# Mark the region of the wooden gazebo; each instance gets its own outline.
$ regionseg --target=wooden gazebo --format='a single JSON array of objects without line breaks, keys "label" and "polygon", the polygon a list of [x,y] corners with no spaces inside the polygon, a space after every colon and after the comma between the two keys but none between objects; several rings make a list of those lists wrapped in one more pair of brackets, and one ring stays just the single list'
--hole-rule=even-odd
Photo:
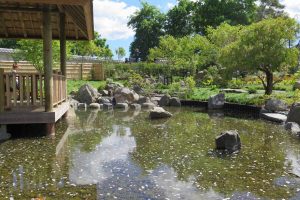
[{"label": "wooden gazebo", "polygon": [[[34,124],[36,123],[47,124],[49,134],[54,132],[54,125],[57,120],[64,115],[68,108],[65,102],[67,97],[66,94],[66,84],[65,80],[66,72],[66,40],[89,40],[93,39],[94,32],[93,25],[93,4],[92,0],[0,0],[0,38],[31,39],[43,39],[44,70],[44,74],[18,74],[12,76],[4,73],[0,65],[0,125],[15,124]],[[60,39],[61,63],[60,74],[53,74],[52,63],[52,39]],[[15,79],[20,81],[20,86],[16,88]]]}]

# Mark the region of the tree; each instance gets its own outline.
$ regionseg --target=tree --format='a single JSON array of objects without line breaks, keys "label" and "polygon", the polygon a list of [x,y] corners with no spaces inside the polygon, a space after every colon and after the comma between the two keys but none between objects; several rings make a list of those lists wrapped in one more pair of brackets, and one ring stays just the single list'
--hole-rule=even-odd
[{"label": "tree", "polygon": [[[295,20],[288,18],[282,18],[280,17],[275,19],[267,19],[250,25],[244,28],[241,32],[239,39],[238,39],[221,50],[220,63],[230,71],[237,70],[245,70],[249,72],[253,72],[257,74],[263,85],[265,90],[265,94],[268,95],[272,94],[273,86],[278,82],[274,80],[274,72],[285,72],[289,67],[297,65],[299,52],[297,48],[288,48],[288,40],[294,40],[296,35],[299,30],[299,26]],[[264,75],[263,77],[260,73]]]},{"label": "tree", "polygon": [[226,22],[231,25],[239,25],[237,24],[246,25],[252,22],[255,15],[255,7],[256,9],[255,2],[257,0],[200,0],[196,2],[194,18],[194,21],[196,32],[203,34],[206,34],[206,29],[209,25],[215,28],[221,24],[221,23]]},{"label": "tree", "polygon": [[260,0],[259,2],[259,6],[257,7],[256,20],[259,21],[267,18],[270,17],[272,18],[284,15],[284,11],[283,10],[285,6],[278,1],[280,0]]},{"label": "tree", "polygon": [[[44,69],[43,58],[43,44],[42,40],[20,40],[16,43],[19,47],[15,52],[13,55],[14,60],[16,61],[25,60],[31,62],[34,67],[40,72],[42,73]],[[60,46],[58,41],[53,41],[52,43],[53,57],[53,65],[59,65],[60,51]]]},{"label": "tree", "polygon": [[118,59],[119,60],[121,60],[126,54],[126,52],[124,48],[120,47],[119,48],[115,50],[116,55],[117,53]]},{"label": "tree", "polygon": [[192,16],[193,12],[194,2],[193,2],[189,0],[180,0],[178,4],[167,12],[166,21],[165,27],[166,33],[175,37],[181,37],[193,34],[194,32],[193,22],[193,18]]},{"label": "tree", "polygon": [[205,37],[198,35],[193,36],[187,36],[180,38],[175,38],[172,36],[167,36],[161,37],[160,41],[159,46],[150,50],[149,60],[153,61],[158,58],[163,58],[167,59],[169,63],[173,66],[177,68],[182,68],[187,70],[193,75],[195,75],[196,69],[203,69],[210,65],[215,58],[216,53],[213,47],[209,41]]},{"label": "tree", "polygon": [[15,39],[0,39],[0,48],[6,48],[15,49],[19,47],[17,43],[17,40]]},{"label": "tree", "polygon": [[165,15],[160,12],[155,6],[150,5],[146,2],[142,2],[142,8],[133,14],[129,19],[128,26],[132,28],[135,32],[134,40],[130,46],[130,51],[131,57],[135,57],[137,59],[146,60],[149,53],[149,49],[154,47],[158,45],[159,41],[159,37],[164,34],[163,30],[163,26],[165,18]]}]

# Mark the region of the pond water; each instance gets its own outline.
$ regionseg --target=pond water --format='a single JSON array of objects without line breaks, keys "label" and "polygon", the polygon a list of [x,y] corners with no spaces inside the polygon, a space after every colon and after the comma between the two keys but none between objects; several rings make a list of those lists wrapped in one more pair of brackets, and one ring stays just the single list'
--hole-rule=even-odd
[{"label": "pond water", "polygon": [[[57,136],[53,138],[16,138],[0,144],[0,199],[29,199],[33,198],[46,199],[175,199],[273,199],[300,199],[300,141],[283,130],[281,126],[268,123],[259,120],[228,117],[200,112],[195,108],[185,108],[173,109],[167,109],[175,115],[171,119],[149,121],[147,111],[139,112],[88,112],[71,110],[68,119],[57,124]],[[214,138],[223,131],[237,129],[241,135],[242,149],[238,154],[226,155],[214,152]]]}]

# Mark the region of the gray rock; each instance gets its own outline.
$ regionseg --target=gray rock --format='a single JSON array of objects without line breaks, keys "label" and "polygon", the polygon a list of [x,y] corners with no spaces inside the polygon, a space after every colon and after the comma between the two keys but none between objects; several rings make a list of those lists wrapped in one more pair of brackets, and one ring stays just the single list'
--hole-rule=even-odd
[{"label": "gray rock", "polygon": [[78,109],[87,109],[87,104],[85,103],[78,103],[77,106]]},{"label": "gray rock", "polygon": [[208,101],[208,109],[220,109],[224,107],[225,101],[225,95],[224,93],[220,93],[214,96],[211,96]]},{"label": "gray rock", "polygon": [[114,97],[116,101],[116,103],[133,103],[138,101],[139,99],[139,95],[135,92],[131,90],[128,88],[117,88],[115,92]]},{"label": "gray rock", "polygon": [[161,107],[154,107],[150,112],[149,117],[151,118],[149,119],[154,119],[167,118],[172,117],[172,114],[169,112],[165,110]]},{"label": "gray rock", "polygon": [[107,90],[100,90],[99,93],[103,96],[108,96],[109,95],[109,91]]},{"label": "gray rock", "polygon": [[89,106],[90,109],[100,109],[100,104],[98,103],[91,103]]},{"label": "gray rock", "polygon": [[70,107],[75,108],[78,106],[79,102],[77,100],[73,99],[71,99],[70,102]]},{"label": "gray rock", "polygon": [[216,137],[215,141],[216,145],[216,149],[222,150],[235,151],[240,149],[241,148],[241,144],[240,137],[237,131],[235,130],[229,130],[231,131],[226,131],[220,134],[220,136]]},{"label": "gray rock", "polygon": [[265,109],[272,112],[283,111],[287,110],[288,108],[287,104],[284,102],[280,100],[276,99],[269,99],[271,100],[267,100],[265,105]]},{"label": "gray rock", "polygon": [[175,97],[173,97],[170,99],[169,106],[181,107],[179,106],[181,106],[181,102],[179,98]]},{"label": "gray rock", "polygon": [[300,124],[300,103],[296,103],[294,104],[293,104],[288,114],[287,118],[287,122],[297,122],[295,123]]},{"label": "gray rock", "polygon": [[285,129],[292,132],[293,134],[298,135],[300,134],[300,128],[298,124],[294,122],[287,122],[284,126]]},{"label": "gray rock", "polygon": [[113,105],[110,103],[104,103],[103,106],[103,110],[109,110],[113,109]]},{"label": "gray rock", "polygon": [[105,88],[105,90],[111,91],[115,91],[117,88],[121,88],[124,87],[123,84],[115,82],[110,82],[112,83],[108,83]]},{"label": "gray rock", "polygon": [[167,94],[163,96],[162,96],[158,103],[158,105],[162,107],[165,106],[169,106],[169,104],[171,97],[171,96]]},{"label": "gray rock", "polygon": [[139,104],[144,104],[142,103],[150,102],[150,101],[149,97],[141,96],[140,96],[139,100],[136,102]]},{"label": "gray rock", "polygon": [[100,98],[98,98],[98,103],[102,104],[107,103],[111,103],[111,99],[110,98],[106,98],[102,97]]},{"label": "gray rock", "polygon": [[262,113],[261,112],[260,117],[266,120],[274,122],[279,123],[285,122],[287,120],[287,116],[282,114],[276,113]]},{"label": "gray rock", "polygon": [[128,104],[126,103],[117,103],[115,107],[115,108],[124,109],[128,109]]},{"label": "gray rock", "polygon": [[139,94],[143,94],[146,92],[138,85],[134,85],[132,89],[133,89],[133,92],[134,90],[137,94],[141,95]]},{"label": "gray rock", "polygon": [[220,91],[227,93],[248,93],[248,91],[241,89],[223,89]]},{"label": "gray rock", "polygon": [[150,102],[148,103],[144,103],[142,104],[142,108],[147,109],[153,109],[156,105],[154,103]]},{"label": "gray rock", "polygon": [[296,81],[293,87],[294,90],[299,89],[300,89],[300,80],[299,80],[297,81]]},{"label": "gray rock", "polygon": [[81,86],[77,94],[74,98],[80,102],[80,103],[84,103],[88,104],[95,103],[98,98],[100,95],[97,90],[90,85],[88,84],[84,84],[86,85]]},{"label": "gray rock", "polygon": [[139,104],[131,104],[130,107],[132,109],[138,111],[136,110],[141,110],[141,105]]}]

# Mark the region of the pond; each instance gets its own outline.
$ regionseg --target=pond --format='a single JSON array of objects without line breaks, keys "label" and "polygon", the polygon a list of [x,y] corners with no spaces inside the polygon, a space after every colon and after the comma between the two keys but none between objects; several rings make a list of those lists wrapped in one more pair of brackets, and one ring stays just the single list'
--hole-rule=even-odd
[{"label": "pond", "polygon": [[[70,111],[68,119],[60,122],[56,125],[57,133],[56,138],[15,138],[0,144],[0,199],[29,199],[33,198],[48,199],[175,199],[300,199],[300,141],[283,130],[282,126],[277,125],[258,120],[239,117],[229,117],[201,112],[196,108],[167,108],[175,115],[171,118],[166,120],[149,120],[147,111],[137,112]],[[215,143],[214,138],[223,131],[237,129],[239,131],[243,147],[239,153],[231,155],[221,154],[214,151]]]}]

